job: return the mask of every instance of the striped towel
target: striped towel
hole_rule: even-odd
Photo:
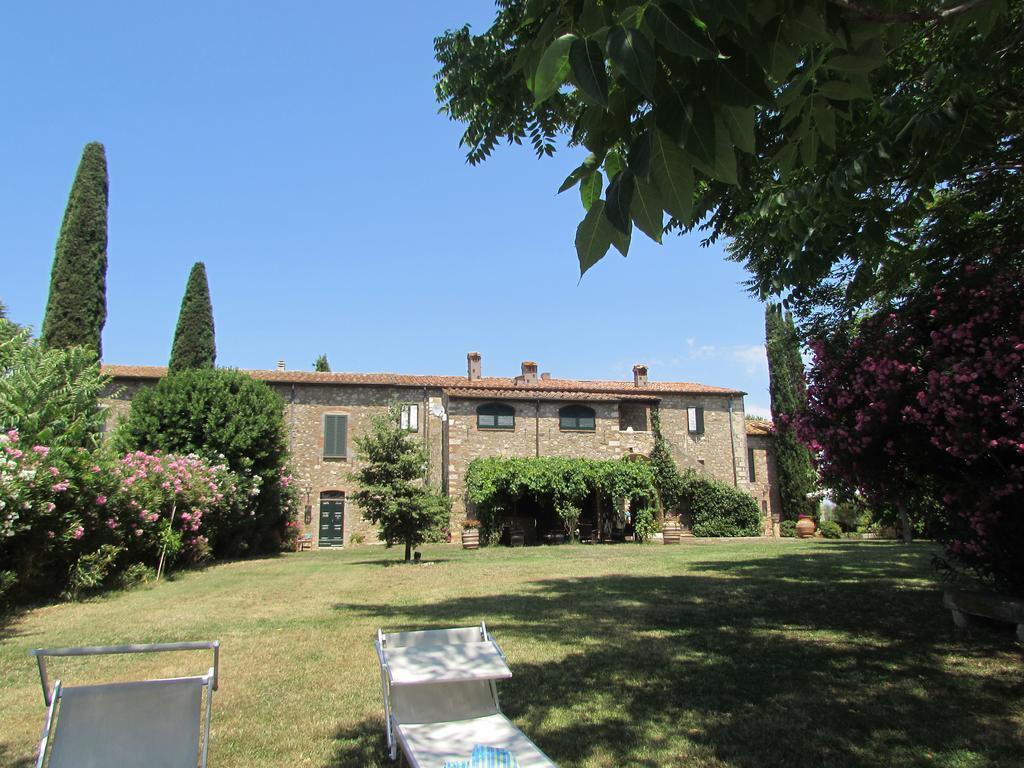
[[[442,768],[519,768],[519,764],[513,753],[507,750],[483,745],[475,745],[469,761],[446,761]]]

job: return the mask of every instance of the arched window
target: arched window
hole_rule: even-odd
[[[511,406],[499,403],[488,403],[477,407],[477,429],[496,429],[515,430],[515,409]]]
[[[560,430],[594,431],[596,428],[596,415],[594,409],[580,405],[571,405],[563,407],[559,411]]]

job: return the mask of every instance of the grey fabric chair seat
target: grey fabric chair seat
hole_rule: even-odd
[[[30,651],[38,660],[45,701],[49,706],[38,755],[37,767],[62,768],[193,768],[206,766],[213,690],[217,687],[217,671],[219,663],[219,642],[208,642],[106,647],[49,649]],[[59,679],[50,690],[46,672],[46,658],[57,656],[90,656],[103,654],[212,649],[214,653],[214,665],[206,674],[188,677],[74,686],[63,685]]]

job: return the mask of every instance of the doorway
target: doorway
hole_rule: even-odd
[[[344,543],[344,517],[345,493],[336,491],[325,491],[320,494],[319,548],[334,547],[342,547]]]

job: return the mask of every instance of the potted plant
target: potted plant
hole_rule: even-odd
[[[475,549],[479,548],[479,529],[480,521],[476,519],[467,519],[463,521],[461,537],[462,537],[462,544],[464,549]]]

